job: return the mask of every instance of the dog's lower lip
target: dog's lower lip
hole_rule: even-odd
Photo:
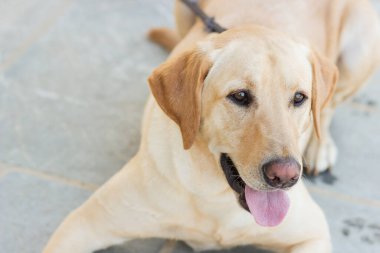
[[[239,203],[243,208],[249,212],[250,212],[248,205],[246,201],[245,195],[245,191],[244,191],[241,193],[240,194],[238,198],[239,198]]]
[[[245,183],[240,176],[232,160],[227,154],[223,153],[222,153],[220,157],[220,160],[221,166],[226,177],[228,183],[233,190],[239,194],[238,199],[239,203],[242,207],[248,211],[249,211],[248,206],[246,202],[245,195]]]
[[[245,184],[243,180],[241,178],[232,160],[227,154],[223,153],[222,154],[220,160],[222,168],[224,172],[228,182],[232,189],[238,193],[240,193],[244,191]]]

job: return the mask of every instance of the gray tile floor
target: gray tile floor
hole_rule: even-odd
[[[172,26],[171,0],[154,1],[150,0],[1,0],[0,5],[0,230],[0,253],[29,253],[40,252],[52,232],[66,214],[81,203],[100,185],[119,169],[135,152],[138,146],[141,115],[148,92],[146,79],[152,69],[165,59],[166,53],[146,40],[145,33],[153,26]],[[331,185],[329,178],[321,177],[308,183],[309,190],[326,212],[331,228],[336,253],[371,253],[380,252],[380,148],[380,97],[380,71],[365,89],[354,100],[340,107],[331,129],[340,149],[339,163],[333,172],[338,179]],[[185,244],[153,239],[137,241],[103,251],[104,253],[139,252],[167,252],[186,253],[191,251]],[[227,252],[252,252],[253,248],[238,248]]]

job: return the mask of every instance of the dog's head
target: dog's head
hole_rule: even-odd
[[[230,30],[218,35],[213,35],[193,49],[169,60],[157,68],[149,78],[150,87],[155,98],[165,113],[178,124],[182,134],[184,148],[189,149],[196,139],[206,142],[210,150],[215,156],[224,172],[231,187],[238,193],[241,205],[252,213],[259,224],[266,226],[274,226],[280,223],[286,214],[290,203],[284,190],[293,186],[298,180],[302,172],[302,152],[299,144],[301,136],[313,122],[317,134],[319,134],[319,122],[320,112],[331,96],[334,89],[337,77],[336,67],[327,60],[311,50],[306,46],[285,36],[263,28],[246,28]]]

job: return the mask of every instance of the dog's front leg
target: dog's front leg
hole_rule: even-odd
[[[289,253],[330,253],[332,252],[330,238],[316,238],[302,243],[294,246],[290,249]]]
[[[332,168],[335,164],[337,159],[338,151],[334,141],[331,136],[330,131],[330,126],[334,113],[335,107],[330,105],[321,112],[320,126],[321,130],[321,135],[319,139],[314,132],[310,137],[310,139],[304,155],[306,160],[306,164],[308,168],[307,173],[313,175],[318,175],[319,173]]]
[[[127,238],[121,238],[116,235],[113,235],[110,231],[106,231],[104,221],[94,220],[90,220],[95,217],[88,217],[88,212],[92,212],[92,215],[97,216],[104,216],[105,219],[107,215],[105,210],[95,205],[91,201],[84,204],[84,205],[70,214],[59,227],[53,235],[43,252],[46,253],[66,253],[70,252],[75,253],[90,253],[109,246],[123,242]]]
[[[148,203],[146,195],[141,189],[145,183],[142,174],[146,173],[140,165],[139,159],[133,158],[125,167],[98,190],[80,207],[68,216],[53,235],[43,252],[46,253],[89,253],[135,238],[158,236],[157,231],[160,231],[158,224],[157,211],[152,208],[152,203]]]

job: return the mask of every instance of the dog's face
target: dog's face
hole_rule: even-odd
[[[288,189],[296,183],[302,172],[302,152],[299,144],[301,136],[313,121],[319,135],[319,117],[320,111],[332,93],[336,80],[336,68],[302,44],[264,29],[248,28],[228,31],[219,35],[212,36],[197,48],[165,63],[155,71],[149,80],[153,94],[163,110],[180,126],[185,148],[190,148],[196,138],[206,142],[211,152],[217,157],[231,187],[238,193],[241,205],[248,210],[252,208],[246,198],[251,196],[260,197],[256,192],[266,192],[267,197],[285,204],[286,200],[269,196],[268,192],[280,189]],[[273,219],[264,223],[275,223]]]
[[[310,51],[302,45],[286,39],[277,40],[271,37],[266,38],[259,35],[227,42],[223,48],[214,50],[213,64],[205,80],[202,98],[202,124],[200,130],[202,137],[207,140],[210,150],[221,157],[221,163],[232,162],[245,183],[258,190],[266,190],[276,187],[266,180],[264,169],[266,163],[277,160],[291,166],[288,173],[293,173],[294,180],[277,187],[289,187],[297,181],[300,172],[302,161],[302,154],[298,144],[301,135],[311,123],[312,119],[311,107],[312,95],[312,67],[308,56]]]

